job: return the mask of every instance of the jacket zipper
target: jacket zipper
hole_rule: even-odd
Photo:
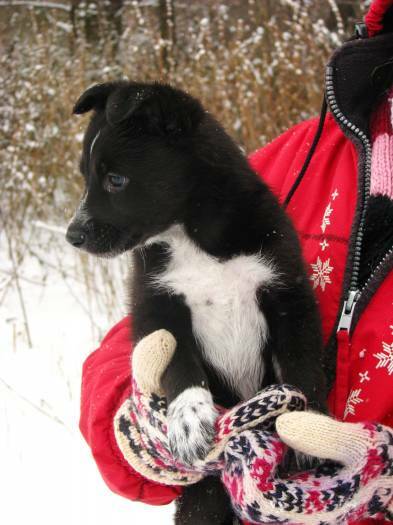
[[[386,253],[367,280],[363,286],[359,289],[353,290],[349,290],[347,298],[344,302],[338,326],[336,331],[345,330],[350,331],[352,319],[354,312],[356,304],[364,290],[366,289],[375,275],[393,253],[393,246]]]
[[[344,330],[350,332],[352,320],[356,305],[361,295],[377,272],[382,266],[386,260],[393,252],[393,247],[388,251],[361,288],[359,286],[360,262],[366,214],[370,195],[371,173],[371,163],[372,149],[370,140],[365,133],[347,119],[338,106],[333,84],[333,68],[329,65],[326,70],[326,94],[327,102],[331,111],[336,119],[350,130],[359,138],[363,145],[365,154],[365,171],[363,201],[361,215],[358,229],[355,240],[353,263],[349,287],[346,293],[342,308],[340,319],[338,324],[337,331]]]

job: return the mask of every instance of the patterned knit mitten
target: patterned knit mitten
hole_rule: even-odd
[[[258,428],[259,436],[274,439],[283,454],[285,447],[277,437],[273,438],[271,433],[277,416],[288,411],[305,409],[305,398],[300,391],[287,385],[272,386],[262,391],[252,399],[242,403],[227,411],[219,408],[219,415],[216,421],[216,435],[212,449],[204,460],[200,460],[191,467],[182,464],[172,457],[167,436],[166,401],[160,386],[160,379],[175,351],[176,342],[173,336],[166,330],[158,330],[141,340],[134,349],[132,359],[133,381],[131,398],[125,401],[118,411],[114,419],[114,430],[117,443],[124,457],[133,468],[148,479],[170,485],[187,485],[197,482],[205,476],[213,474],[220,475],[224,467],[224,452],[231,438],[242,435],[247,429]]]
[[[276,475],[276,468],[282,456],[282,448],[276,438],[254,429],[248,430],[231,439],[226,448],[223,480],[231,496],[235,511],[242,518],[255,523],[287,523],[293,525],[333,525],[353,523],[362,518],[370,517],[393,520],[393,432],[382,425],[368,423],[356,424],[338,422],[329,417],[308,412],[285,413],[276,420],[276,427],[280,437],[287,444],[303,453],[328,460],[315,470],[295,475],[288,479],[279,479]]]

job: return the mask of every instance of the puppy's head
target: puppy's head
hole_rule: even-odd
[[[113,256],[142,244],[150,237],[163,231],[173,224],[181,221],[194,182],[190,174],[190,154],[193,136],[206,114],[199,102],[184,92],[163,84],[142,84],[126,82],[118,82],[97,85],[90,88],[79,98],[74,107],[74,114],[94,112],[85,134],[80,169],[85,181],[85,190],[77,210],[68,228],[66,238],[72,245],[97,255]]]

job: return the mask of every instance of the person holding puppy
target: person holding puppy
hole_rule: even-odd
[[[310,277],[320,308],[325,346],[323,359],[330,387],[329,406],[331,414],[338,421],[333,424],[307,417],[302,412],[291,414],[293,420],[280,416],[277,427],[282,438],[302,449],[301,440],[336,443],[344,465],[346,451],[351,455],[351,440],[367,455],[371,450],[359,438],[359,422],[368,425],[375,421],[386,429],[393,428],[393,308],[392,303],[393,269],[393,0],[374,0],[363,24],[357,26],[356,38],[345,43],[333,54],[326,67],[325,89],[328,112],[323,111],[320,120],[315,119],[299,124],[250,157],[251,166],[268,184],[286,208],[298,232]],[[130,467],[117,444],[113,428],[114,415],[131,392],[129,333],[132,326],[128,317],[114,327],[104,339],[99,349],[86,360],[83,372],[80,428],[88,443],[103,477],[111,489],[127,498],[157,505],[170,503],[182,492],[179,486],[167,486],[146,479]],[[374,474],[363,473],[359,479],[369,490],[369,499],[352,500],[351,485],[342,485],[336,496],[338,506],[351,501],[351,522],[360,525],[375,523],[383,524],[393,520],[393,499],[387,503],[382,494],[389,490],[389,478],[393,489],[393,473],[386,466],[380,476],[374,475],[379,463],[377,457],[370,468]],[[393,439],[386,430],[385,457],[392,457]],[[299,523],[313,523],[313,508],[307,508]],[[339,513],[327,523],[347,523]],[[323,499],[323,494],[315,491],[315,500]],[[326,457],[338,460],[333,450]]]

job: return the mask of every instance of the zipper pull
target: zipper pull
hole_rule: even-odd
[[[359,297],[360,293],[358,290],[350,290],[347,300],[344,302],[342,311],[338,326],[337,331],[344,330],[350,331],[351,324],[354,311],[356,303]]]

